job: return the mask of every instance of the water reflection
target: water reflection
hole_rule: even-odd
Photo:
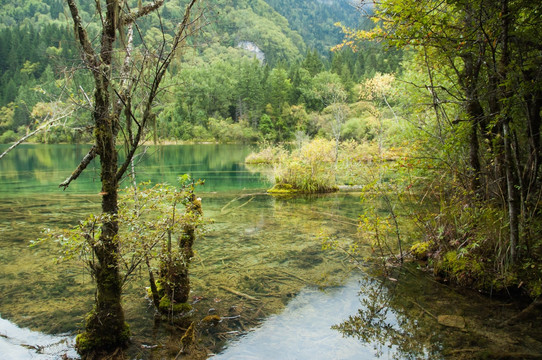
[[[372,358],[376,355],[392,358],[465,358],[515,354],[517,358],[541,358],[542,327],[498,327],[518,310],[512,306],[471,293],[461,294],[421,276],[419,271],[402,270],[386,277],[371,273],[359,273],[343,287],[329,288],[330,284],[341,284],[351,266],[348,257],[339,252],[322,251],[320,233],[353,242],[358,236],[356,218],[362,211],[357,195],[340,193],[282,200],[262,194],[266,184],[258,175],[245,170],[242,161],[250,149],[244,146],[190,145],[150,149],[138,170],[138,179],[173,183],[179,174],[189,172],[194,177],[207,179],[202,196],[205,216],[216,220],[196,246],[197,255],[191,270],[196,313],[206,315],[211,310],[225,319],[213,330],[201,329],[202,334],[210,333],[205,345],[210,352],[219,352],[225,342],[239,332],[244,333],[270,315],[270,320],[219,355],[224,358],[271,358],[324,359]],[[54,245],[28,249],[28,242],[39,237],[42,227],[68,227],[99,208],[97,173],[92,167],[65,192],[58,191],[58,184],[72,171],[86,151],[86,147],[29,145],[12,153],[0,162],[0,180],[4,186],[0,190],[0,313],[20,326],[51,333],[74,332],[92,302],[93,287],[91,279],[72,263],[54,264]],[[181,330],[162,325],[157,330],[153,328],[153,310],[145,296],[143,276],[129,283],[125,292],[125,308],[127,319],[134,331],[133,358],[174,358],[178,352]],[[462,317],[466,324],[464,330],[440,324],[443,315]],[[237,296],[224,289],[232,289],[259,299],[255,301]],[[315,284],[329,290],[321,293]],[[238,317],[230,320],[232,310]]]
[[[136,169],[138,180],[144,181],[176,183],[177,176],[187,173],[194,178],[205,178],[206,184],[203,190],[207,192],[237,189],[250,189],[265,188],[268,182],[261,174],[249,172],[244,165],[244,160],[251,150],[249,146],[232,144],[225,145],[209,144],[150,146],[141,150]],[[47,145],[25,144],[10,152],[0,163],[0,182],[4,185],[0,190],[0,194],[25,194],[43,192],[59,192],[58,186],[77,166],[89,149],[91,145]],[[76,181],[71,184],[67,191],[71,193],[98,193],[100,188],[99,177],[99,160],[95,159]],[[0,152],[7,146],[0,145]]]
[[[74,349],[74,344],[75,340],[73,336],[66,336],[62,335],[56,336],[49,335],[27,329],[20,328],[11,322],[7,320],[0,318],[0,357],[12,360],[24,360],[28,359],[43,360],[49,360],[69,358],[72,359],[79,358]]]
[[[269,317],[261,326],[227,345],[226,349],[212,359],[377,359],[542,359],[542,334],[536,318],[529,324],[514,327],[502,326],[502,322],[518,312],[512,304],[500,300],[490,299],[476,293],[452,288],[433,281],[422,273],[407,265],[394,270],[385,276],[375,273],[373,269],[357,273],[344,285],[323,291],[310,287],[303,290],[292,300],[280,314]]]
[[[238,318],[221,322],[220,329],[200,330],[207,338],[203,341],[209,352],[218,352],[226,340],[235,336],[233,331],[244,332],[256,325],[269,315],[279,313],[304,286],[314,284],[325,286],[338,283],[345,277],[348,264],[344,254],[322,251],[319,233],[324,230],[342,237],[356,236],[356,222],[345,223],[346,217],[357,212],[358,196],[351,194],[329,194],[321,197],[301,198],[287,201],[266,196],[261,189],[254,191],[235,190],[202,194],[205,216],[215,220],[206,233],[195,245],[197,254],[191,269],[195,311],[205,317],[213,308],[213,314],[227,318],[238,314]],[[19,325],[48,333],[58,333],[76,330],[85,313],[91,306],[93,290],[92,281],[76,263],[54,263],[55,249],[54,244],[43,244],[36,248],[28,248],[29,241],[38,237],[43,227],[70,227],[89,212],[99,210],[99,195],[76,196],[62,193],[56,197],[50,194],[6,197],[0,204],[0,274],[0,311],[4,317]],[[163,324],[155,329],[153,323],[153,310],[145,296],[146,277],[143,273],[127,284],[124,297],[126,318],[134,332],[133,344],[130,354],[139,359],[162,359],[176,356],[183,330]],[[236,295],[225,289],[232,289],[259,299],[255,302]]]
[[[307,288],[300,292],[287,306],[283,312],[266,320],[263,325],[236,341],[228,345],[226,350],[212,359],[362,359],[373,359],[374,355],[371,343],[366,344],[359,342],[352,338],[346,338],[331,328],[334,324],[355,313],[359,306],[358,294],[360,289],[359,276],[354,276],[343,286],[328,289],[323,291],[316,288]],[[389,349],[388,353],[393,353],[394,349]]]
[[[350,315],[347,320],[333,326],[333,328],[348,337],[358,339],[361,343],[373,345],[374,357],[383,357],[397,359],[437,359],[442,358],[440,342],[440,333],[436,332],[433,334],[425,325],[425,319],[408,305],[416,304],[423,309],[417,302],[404,293],[397,293],[401,290],[405,290],[402,285],[403,277],[399,276],[400,272],[396,272],[395,277],[371,278],[363,276],[359,298],[358,310],[354,315]],[[399,307],[397,303],[404,305]],[[406,303],[407,309],[403,308]]]
[[[478,359],[482,358],[507,359],[542,358],[542,333],[536,321],[512,327],[502,325],[504,321],[517,314],[518,310],[514,304],[488,298],[475,292],[445,286],[434,281],[408,264],[386,276],[370,275],[365,274],[362,282],[360,294],[360,306],[356,313],[333,327],[347,337],[358,340],[364,344],[374,344],[374,356],[397,359]]]

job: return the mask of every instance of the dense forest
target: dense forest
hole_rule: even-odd
[[[211,20],[192,41],[191,47],[171,69],[168,84],[171,90],[161,95],[155,138],[163,140],[207,141],[256,141],[261,140],[282,141],[292,139],[296,131],[304,131],[313,137],[322,127],[315,115],[309,120],[308,113],[320,113],[325,104],[318,97],[318,87],[327,81],[340,81],[350,94],[350,100],[356,100],[354,85],[378,72],[384,73],[398,71],[402,52],[395,50],[382,51],[382,46],[366,43],[363,51],[354,53],[350,49],[333,53],[328,50],[340,41],[340,29],[330,23],[332,19],[355,25],[353,8],[340,1],[338,6],[321,2],[267,3],[260,1],[228,1],[215,4],[209,9]],[[72,66],[79,62],[76,45],[60,0],[20,6],[6,3],[2,10],[3,25],[0,31],[1,56],[0,103],[2,113],[0,143],[12,141],[28,133],[50,118],[46,115],[59,106],[85,102],[85,98],[91,91],[89,78]],[[47,143],[88,141],[85,121],[71,117],[57,126],[48,126],[48,131],[37,136],[34,140]],[[162,8],[163,26],[171,29],[175,20],[180,17],[182,6],[168,3]],[[145,20],[137,43],[157,41],[160,31],[151,20]],[[90,8],[83,6],[83,19],[92,20]],[[290,24],[295,24],[299,31],[293,30]],[[288,14],[289,18],[285,18],[278,13]],[[322,23],[314,19],[328,19]],[[319,24],[315,29],[311,24]]]

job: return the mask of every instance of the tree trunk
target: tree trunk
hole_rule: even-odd
[[[84,332],[78,336],[76,344],[78,351],[85,358],[99,358],[101,354],[110,352],[116,348],[125,347],[129,340],[130,333],[124,318],[124,314],[121,303],[122,287],[122,280],[119,269],[118,225],[116,217],[118,212],[118,182],[117,178],[118,156],[116,145],[116,136],[119,127],[118,118],[113,114],[110,97],[110,82],[113,45],[116,32],[115,15],[118,10],[118,1],[108,0],[106,21],[103,26],[101,42],[100,65],[97,69],[91,69],[94,75],[95,85],[93,118],[95,126],[95,134],[97,153],[100,157],[101,169],[101,178],[102,212],[104,216],[99,241],[95,244],[93,249],[97,260],[92,270],[96,283],[95,307],[87,317]]]
[[[159,86],[176,52],[190,33],[189,28],[191,24],[191,10],[197,0],[190,0],[186,7],[183,19],[171,43],[169,52],[164,52],[165,40],[156,57],[158,63],[146,65],[155,69],[151,73],[150,86],[146,91],[141,101],[143,112],[139,121],[135,119],[132,109],[131,100],[136,92],[131,80],[131,69],[138,69],[140,75],[145,74],[146,58],[140,67],[132,64],[132,24],[138,19],[145,16],[158,9],[164,4],[164,0],[156,0],[134,11],[130,10],[124,1],[114,0],[106,0],[106,10],[102,11],[101,4],[105,1],[96,1],[96,11],[101,21],[101,33],[100,44],[97,48],[91,40],[80,16],[76,0],[66,0],[73,20],[75,36],[80,46],[80,53],[87,68],[93,77],[95,89],[92,115],[94,124],[95,146],[79,167],[61,186],[67,187],[70,181],[76,178],[92,159],[94,154],[100,157],[101,167],[102,222],[99,240],[91,245],[95,258],[91,270],[96,282],[95,308],[87,316],[84,332],[76,338],[77,351],[85,358],[103,358],[106,354],[126,345],[129,340],[129,329],[125,322],[121,301],[123,278],[120,273],[119,262],[120,252],[118,234],[118,183],[131,163],[147,125],[153,121],[152,104],[159,90]],[[123,110],[129,139],[124,163],[119,167],[116,139],[120,129],[120,120]],[[117,70],[113,58],[113,54],[117,31],[121,36],[124,48],[117,53],[124,55],[124,62]],[[137,125],[136,134],[132,134],[132,120]],[[111,79],[120,79],[116,84],[112,84]],[[116,96],[117,101],[113,104],[112,99]],[[126,36],[124,27],[128,27]]]
[[[163,296],[157,310],[167,314],[182,313],[190,309],[188,303],[190,290],[189,269],[190,262],[194,255],[193,246],[196,237],[197,219],[203,214],[200,200],[199,200],[192,191],[189,196],[189,200],[186,205],[186,214],[192,218],[187,220],[183,227],[177,243],[178,249],[178,256],[168,258],[166,262],[161,265],[160,278],[164,292],[159,296]],[[172,249],[168,248],[168,254],[172,254]]]
[[[502,53],[499,65],[499,76],[501,83],[501,103],[505,104],[502,108],[502,122],[504,149],[506,182],[507,186],[507,201],[509,216],[509,232],[510,261],[513,265],[518,257],[520,206],[520,197],[518,180],[517,175],[518,164],[514,161],[512,143],[514,137],[510,128],[509,102],[511,95],[511,91],[510,86],[506,84],[510,63],[510,52],[509,47],[510,43],[509,33],[511,21],[511,14],[509,10],[509,0],[501,0]]]
[[[119,270],[118,224],[116,218],[118,211],[117,188],[118,187],[116,174],[117,164],[117,153],[114,135],[108,117],[99,112],[95,113],[97,123],[96,134],[97,146],[100,158],[101,166],[102,200],[102,212],[105,216],[101,229],[101,234],[99,240],[93,249],[97,260],[93,270],[97,288],[96,292],[94,309],[90,312],[85,325],[85,332],[77,336],[77,348],[80,354],[90,358],[97,357],[102,352],[109,352],[119,347],[124,347],[129,340],[129,330],[125,321],[121,303],[122,281]]]
[[[124,314],[121,303],[122,283],[119,268],[118,224],[116,218],[118,212],[117,175],[118,155],[116,147],[115,130],[115,119],[111,119],[109,112],[110,106],[109,96],[107,96],[108,80],[104,75],[101,86],[96,88],[95,99],[96,104],[94,113],[96,145],[101,164],[102,204],[102,212],[105,216],[101,229],[100,239],[94,247],[94,251],[97,261],[93,271],[97,286],[94,309],[90,312],[85,325],[85,332],[77,336],[77,349],[81,354],[91,358],[98,356],[100,352],[109,352],[118,347],[124,347],[129,340],[129,330],[124,318]]]
[[[471,171],[472,171],[471,178],[471,186],[472,190],[479,196],[481,192],[481,167],[479,158],[479,154],[478,131],[477,132],[478,124],[476,119],[471,119],[471,127],[469,143],[469,155]]]
[[[541,146],[541,141],[540,132],[542,121],[540,112],[542,107],[542,91],[537,90],[532,93],[525,96],[525,102],[527,106],[528,125],[527,130],[527,136],[529,143],[529,153],[523,183],[526,184],[525,189],[521,189],[525,192],[524,197],[527,201],[534,194],[535,196],[540,185],[538,177],[540,168]]]
[[[518,256],[517,248],[519,243],[519,226],[520,210],[519,191],[516,184],[518,183],[516,177],[515,164],[512,153],[512,135],[510,132],[509,123],[509,119],[505,119],[503,123],[503,128],[505,167],[507,190],[507,200],[509,220],[509,231],[510,261],[512,265]]]

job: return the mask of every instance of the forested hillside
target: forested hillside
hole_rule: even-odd
[[[121,285],[108,285],[119,280],[119,251],[150,252],[155,245],[141,245],[154,236],[149,232],[125,236],[120,232],[117,194],[142,145],[153,143],[257,143],[262,148],[245,159],[258,173],[266,163],[274,185],[268,192],[280,196],[348,190],[360,191],[361,204],[347,217],[321,212],[332,221],[357,228],[356,238],[343,237],[340,231],[319,231],[317,247],[340,249],[365,263],[367,253],[386,269],[383,278],[399,285],[404,281],[387,270],[413,260],[443,281],[494,295],[526,295],[535,301],[517,316],[494,325],[502,328],[530,317],[542,305],[542,134],[542,60],[541,51],[542,3],[525,0],[381,0],[369,8],[352,9],[343,0],[248,0],[106,1],[85,2],[79,6],[76,0],[29,1],[22,3],[0,0],[0,144],[35,135],[33,141],[45,143],[88,143],[90,150],[61,186],[67,187],[95,158],[99,158],[103,217],[99,239],[94,238],[96,221],[79,239],[99,259],[100,267],[91,262],[97,284],[115,296],[98,291],[103,305],[87,322],[87,335],[78,337],[78,352],[107,351],[127,344],[128,334],[121,307]],[[188,297],[179,299],[159,293],[147,259],[153,302],[157,309],[187,311]],[[157,266],[161,273],[186,276],[193,245],[184,247],[183,267]],[[172,202],[185,205],[188,213],[201,213],[201,201],[191,192]],[[180,243],[192,243],[196,224],[185,223]],[[168,224],[155,244],[167,238],[166,252],[171,253],[172,227]],[[471,349],[460,357],[489,358],[485,349]],[[418,307],[440,327],[442,318]],[[191,324],[180,341],[195,337]],[[96,319],[109,319],[114,309],[114,327]],[[117,337],[102,336],[101,326]],[[514,358],[539,358],[521,353]],[[370,317],[359,329],[375,322]],[[125,229],[141,229],[127,222]]]
[[[308,117],[308,113],[321,111],[324,107],[316,87],[333,73],[354,100],[354,85],[375,72],[390,72],[398,69],[401,54],[396,51],[383,52],[380,46],[365,42],[363,51],[355,53],[349,50],[330,54],[329,49],[340,41],[340,29],[332,24],[338,21],[353,25],[359,17],[352,7],[344,1],[325,2],[262,0],[216,0],[208,6],[205,19],[196,25],[202,28],[195,37],[189,38],[181,59],[172,65],[168,79],[170,91],[162,95],[155,137],[169,140],[218,141],[254,141],[264,139],[279,141],[292,139],[297,130],[313,135],[325,128],[324,121],[317,116]],[[70,22],[61,0],[23,2],[2,1],[0,33],[0,142],[11,142],[53,118],[52,113],[64,105],[84,104],[92,91],[88,77],[76,71],[80,65]],[[166,32],[165,41],[182,15],[184,2],[168,1],[162,9],[159,18],[156,14],[139,24],[134,42],[136,46],[155,46],[162,41],[161,26]],[[48,131],[34,138],[41,142],[83,142],[88,135],[85,119],[75,116],[62,122],[60,126],[48,126]],[[90,4],[81,4],[81,17],[88,26],[89,33],[95,33],[95,17]],[[314,78],[321,72],[327,72],[319,80]]]
[[[300,34],[309,48],[313,48],[324,54],[333,46],[341,41],[343,36],[340,31],[334,24],[339,21],[348,26],[362,27],[366,19],[361,17],[350,1],[344,0],[298,0],[294,1],[284,0],[267,0],[267,3],[288,20],[291,28]]]

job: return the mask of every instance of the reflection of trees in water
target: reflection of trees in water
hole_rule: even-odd
[[[333,327],[345,336],[354,337],[365,343],[373,345],[377,356],[387,355],[395,359],[441,359],[505,358],[510,359],[539,358],[542,353],[542,332],[535,317],[523,323],[512,326],[502,326],[503,322],[517,314],[518,310],[512,304],[471,292],[461,293],[454,289],[432,281],[417,271],[411,271],[408,264],[399,269],[393,269],[391,275],[381,276],[370,273],[362,281],[360,296],[360,308],[356,315]]]
[[[166,183],[174,184],[179,174],[189,173],[196,179],[206,179],[206,184],[202,191],[235,190],[246,188],[267,188],[266,180],[258,174],[249,173],[244,166],[244,160],[251,150],[250,146],[234,144],[223,145],[213,144],[196,144],[192,145],[150,146],[138,154],[136,172],[138,181],[151,181],[155,183]],[[84,146],[74,145],[55,145],[29,144],[20,146],[17,150],[10,153],[0,163],[0,182],[4,183],[1,192],[6,194],[21,193],[22,188],[41,192],[46,185],[48,193],[58,191],[58,184],[67,178],[89,150]],[[76,183],[72,184],[71,193],[99,193],[99,159],[97,159],[86,168],[93,171],[83,173]],[[0,153],[6,146],[1,145]]]
[[[395,359],[401,359],[440,358],[438,344],[435,340],[436,334],[425,323],[420,314],[414,314],[405,306],[409,299],[402,291],[400,284],[395,278],[371,279],[367,277],[362,282],[361,298],[360,299],[361,307],[356,315],[350,317],[342,323],[333,327],[344,335],[356,338],[375,347],[375,356],[379,357],[388,353]],[[395,275],[399,277],[400,273]]]

